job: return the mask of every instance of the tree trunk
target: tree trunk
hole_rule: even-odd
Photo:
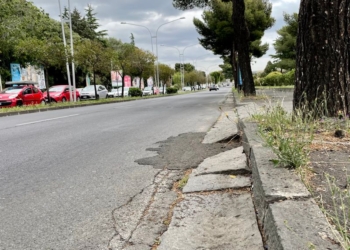
[[[300,5],[299,22],[297,41],[297,51],[295,80],[294,101],[293,103],[294,109],[305,107],[310,111],[314,111],[315,116],[327,115],[325,116],[337,116],[339,111],[344,115],[349,114],[350,108],[349,69],[349,49],[350,13],[349,9],[350,5],[350,0],[302,0]]]
[[[121,97],[124,98],[124,88],[125,82],[124,78],[125,76],[123,72],[122,77],[122,90]],[[123,71],[124,73],[124,70]]]
[[[244,95],[247,96],[252,95],[256,95],[253,77],[251,67],[250,61],[249,46],[249,31],[246,24],[245,19],[245,5],[244,0],[232,0],[233,13],[232,18],[233,18],[234,38],[235,45],[237,46],[239,65],[241,71],[243,83],[243,87]]]
[[[50,93],[49,91],[48,74],[49,76],[48,72],[48,68],[47,65],[44,69],[45,77],[45,84],[47,93],[48,103],[51,103]]]
[[[233,73],[234,83],[235,88],[238,89],[238,77],[237,73],[238,75],[237,68],[237,59],[236,50],[234,42],[232,43],[231,56],[231,64]]]
[[[94,70],[93,73],[94,79],[94,83],[95,97],[97,101],[99,98],[98,93],[97,95],[96,82],[96,75]]]

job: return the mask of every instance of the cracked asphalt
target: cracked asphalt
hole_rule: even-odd
[[[151,165],[157,169],[161,169],[165,168],[175,170],[185,170],[191,168],[196,168],[204,159],[220,153],[231,149],[238,146],[233,140],[232,143],[221,143],[203,144],[202,142],[206,134],[207,133],[185,133],[175,137],[171,137],[166,140],[157,143],[159,146],[156,148],[148,148],[147,151],[155,151],[159,154],[149,157],[136,160],[136,162],[142,165]]]
[[[216,92],[205,91],[185,95],[71,109],[51,111],[7,117],[0,117],[0,155],[1,159],[0,170],[0,250],[53,249],[79,250],[84,249],[117,249],[121,246],[126,249],[146,249],[156,241],[157,237],[166,227],[169,209],[179,196],[172,188],[174,182],[182,177],[184,170],[197,165],[203,158],[220,150],[227,150],[216,144],[211,148],[202,148],[199,142],[221,114],[219,109],[231,88],[222,88]],[[158,152],[146,150],[160,146]]]

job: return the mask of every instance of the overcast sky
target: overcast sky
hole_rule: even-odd
[[[120,39],[124,42],[130,42],[130,36],[132,32],[135,39],[136,46],[146,50],[152,51],[152,42],[155,55],[157,53],[156,41],[158,45],[158,50],[159,62],[167,64],[173,67],[176,62],[179,62],[179,53],[184,53],[185,63],[189,63],[194,64],[197,69],[209,72],[219,69],[218,65],[222,63],[222,59],[211,52],[204,49],[198,42],[199,36],[195,29],[193,22],[194,17],[200,18],[203,11],[199,9],[183,11],[175,9],[172,5],[172,0],[121,0],[117,1],[113,0],[70,0],[71,9],[77,8],[80,13],[84,15],[84,9],[89,3],[93,6],[102,29],[107,30],[109,36]],[[255,59],[252,63],[252,71],[258,71],[263,70],[270,59],[269,55],[275,53],[272,44],[277,36],[276,30],[280,29],[285,24],[283,20],[283,12],[290,14],[299,11],[300,0],[270,0],[273,5],[273,9],[272,16],[277,20],[273,27],[266,31],[262,41],[270,43],[270,48],[263,58]],[[59,20],[59,9],[58,0],[32,0],[33,4],[42,9],[52,18]],[[68,0],[60,0],[62,6],[68,6]],[[121,22],[125,22],[145,26],[143,27],[126,24],[121,24]],[[151,39],[151,35],[155,36],[158,28],[157,39]],[[186,18],[171,22],[182,17]]]

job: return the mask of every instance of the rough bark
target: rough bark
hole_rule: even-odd
[[[249,31],[246,24],[245,19],[245,5],[244,0],[232,0],[233,13],[232,17],[233,19],[234,37],[234,41],[237,47],[238,54],[239,66],[241,71],[243,83],[243,90],[245,96],[256,95],[253,77],[251,67],[250,61],[249,46]]]
[[[233,75],[234,80],[235,88],[238,89],[238,83],[237,66],[237,62],[236,49],[234,43],[232,44],[231,57],[231,63],[232,67]]]
[[[349,67],[349,58],[350,4],[350,0],[302,0],[300,5],[299,22],[297,42],[297,50],[294,98],[294,109],[306,107],[308,111],[313,111],[315,115],[337,116],[341,111],[343,115],[348,115],[350,110]]]

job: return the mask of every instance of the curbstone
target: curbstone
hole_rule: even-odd
[[[258,219],[261,224],[267,245],[268,249],[276,250],[315,249],[342,249],[334,238],[334,234],[321,210],[312,198],[310,193],[297,175],[293,172],[285,168],[275,167],[270,160],[277,158],[271,149],[264,146],[264,142],[257,132],[258,128],[256,123],[244,121],[240,118],[237,125],[242,135],[242,141],[243,147],[248,159],[248,163],[252,170],[253,188],[253,197]],[[317,248],[309,248],[314,246]]]
[[[326,218],[312,198],[308,200],[304,201],[289,200],[270,204],[265,220],[265,228],[268,228],[265,235],[267,239],[269,249],[281,249],[285,250],[306,249],[327,249],[331,250],[342,249],[340,245],[336,243],[337,241],[334,237]]]

